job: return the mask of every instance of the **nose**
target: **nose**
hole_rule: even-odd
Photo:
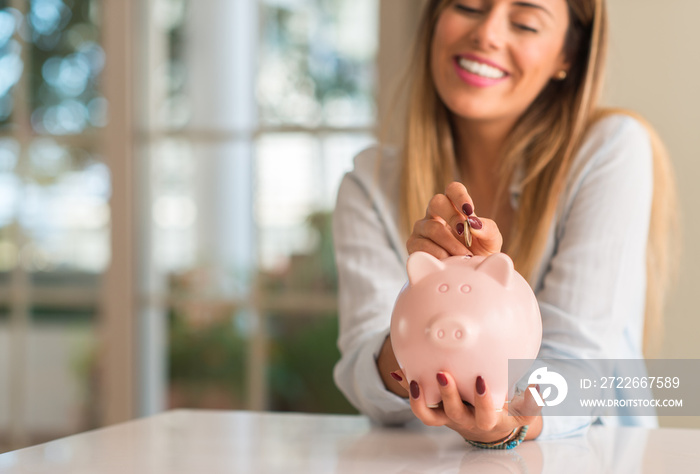
[[[504,46],[505,40],[506,30],[508,19],[501,14],[498,9],[494,7],[484,13],[470,33],[470,40],[480,49],[486,51],[498,49]]]
[[[455,348],[463,346],[469,339],[469,331],[462,319],[456,316],[441,316],[434,319],[429,325],[426,331],[428,337],[432,344],[444,349]]]

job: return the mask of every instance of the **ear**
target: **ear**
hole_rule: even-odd
[[[407,261],[407,270],[410,284],[414,285],[430,274],[445,269],[445,264],[430,254],[421,251],[417,251],[410,255]]]
[[[567,76],[570,71],[572,66],[571,62],[564,51],[562,51],[557,61],[557,64],[552,74],[552,79],[558,79],[557,76],[561,71],[566,72]]]
[[[485,273],[493,278],[504,287],[508,287],[512,279],[512,275],[515,272],[512,260],[505,253],[496,253],[491,255],[481,262],[476,268],[477,271]]]

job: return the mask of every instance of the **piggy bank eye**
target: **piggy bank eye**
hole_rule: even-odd
[[[468,285],[462,285],[460,289],[461,292],[464,293],[469,293],[471,291],[471,287]]]
[[[443,284],[438,287],[439,292],[444,293],[448,291],[449,290],[449,286],[447,284]]]

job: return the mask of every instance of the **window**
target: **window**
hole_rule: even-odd
[[[340,411],[350,409],[332,384],[331,367],[337,359],[335,277],[330,230],[330,216],[341,177],[351,168],[353,155],[374,142],[379,1],[375,0],[263,0],[256,2],[154,2],[151,12],[160,29],[150,35],[147,104],[149,113],[142,145],[144,169],[144,226],[148,242],[142,274],[144,284],[143,315],[164,345],[149,352],[152,382],[169,373],[168,394],[163,393],[153,384],[143,393],[152,412],[164,408],[162,400],[169,396],[167,406],[201,406]],[[320,384],[305,377],[309,370],[324,380]],[[159,361],[167,345],[169,355],[166,365]]]
[[[107,104],[98,87],[106,56],[101,45],[100,0],[0,0],[0,428],[0,452],[85,430],[97,426],[94,381],[97,312],[100,278],[110,262],[110,175],[98,144],[106,119]]]
[[[338,411],[351,409],[332,384],[330,370],[336,359],[336,283],[329,223],[338,183],[357,152],[373,143],[378,114],[378,77],[391,61],[378,61],[379,11],[391,11],[383,22],[402,31],[420,0],[145,0],[0,0],[0,452],[175,406],[193,406]]]

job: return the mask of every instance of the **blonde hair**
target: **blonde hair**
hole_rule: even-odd
[[[662,311],[673,260],[671,238],[678,234],[671,231],[677,224],[674,179],[669,159],[660,139],[646,121],[628,111],[599,109],[598,103],[603,81],[607,39],[607,18],[604,0],[567,0],[571,17],[564,48],[571,65],[566,81],[550,81],[514,126],[507,141],[500,171],[503,192],[517,166],[523,164],[525,169],[522,192],[509,247],[505,251],[511,256],[517,269],[526,279],[530,279],[538,267],[560,196],[564,188],[575,154],[591,126],[603,117],[617,112],[632,115],[648,128],[654,159],[654,189],[647,257],[647,288],[644,345],[645,353],[658,347],[662,326]],[[430,47],[438,17],[451,0],[430,0],[426,5],[414,47],[413,62],[408,77],[408,103],[402,157],[400,201],[401,229],[406,238],[411,232],[413,223],[424,216],[426,206],[433,194],[444,193],[446,185],[456,177],[456,162],[449,111],[437,94],[430,70]]]

